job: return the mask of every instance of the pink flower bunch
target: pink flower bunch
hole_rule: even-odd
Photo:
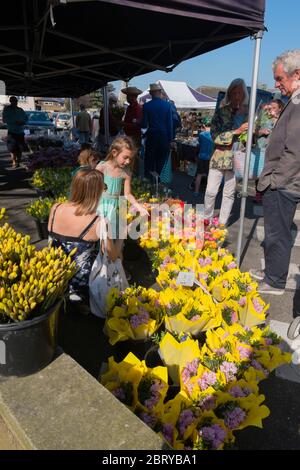
[[[226,361],[225,361],[220,365],[220,369],[222,373],[223,372],[226,378],[226,381],[229,382],[235,379],[238,371],[238,369],[235,363]]]
[[[209,371],[205,372],[204,372],[200,379],[198,379],[198,383],[201,390],[203,391],[207,389],[208,387],[213,386],[214,386],[217,381],[217,377],[215,372]]]

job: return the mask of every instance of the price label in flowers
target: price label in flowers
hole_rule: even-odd
[[[177,285],[192,287],[195,281],[195,276],[194,272],[180,272],[178,275],[176,282]]]
[[[194,284],[200,287],[206,294],[211,295],[210,293],[200,282],[196,280],[195,273],[193,272],[180,272],[178,275],[176,282],[177,285],[180,285],[188,287],[192,287]]]

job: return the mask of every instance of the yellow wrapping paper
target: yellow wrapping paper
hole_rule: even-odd
[[[254,326],[264,323],[266,319],[266,312],[269,308],[269,304],[266,304],[256,292],[246,296],[246,303],[244,307],[240,306],[238,314],[239,314],[239,320],[241,324],[245,327],[251,328]],[[261,308],[261,312],[257,312],[257,311],[254,307],[253,301],[257,303]]]
[[[200,357],[200,351],[198,341],[189,338],[183,342],[178,342],[171,334],[167,332],[164,336],[159,345],[159,352],[160,356],[164,363],[167,367],[169,375],[171,378],[174,385],[179,386],[180,382],[180,377],[179,375],[180,367],[182,367],[188,362],[192,361],[196,357]]]

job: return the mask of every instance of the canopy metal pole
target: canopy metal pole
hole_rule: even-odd
[[[75,127],[74,118],[73,100],[72,98],[71,98],[69,98],[69,103],[71,118],[71,125],[70,136],[70,140],[73,140],[74,138],[72,129]]]
[[[243,235],[244,221],[248,184],[249,171],[251,151],[255,116],[256,105],[257,87],[259,67],[260,55],[261,41],[263,37],[263,31],[260,31],[253,36],[255,40],[255,46],[253,68],[250,102],[249,112],[247,140],[245,162],[242,189],[240,195],[241,199],[240,218],[240,224],[238,236],[236,257],[238,265],[240,266]]]
[[[75,124],[74,123],[74,114],[73,103],[73,99],[71,98],[69,98],[70,111],[71,115],[71,120],[72,126],[73,128]]]
[[[107,86],[104,86],[102,90],[103,92],[103,102],[104,122],[105,142],[105,143],[108,148],[109,146],[109,118],[108,99],[108,91]]]

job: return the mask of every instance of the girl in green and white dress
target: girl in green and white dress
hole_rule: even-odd
[[[111,238],[115,239],[119,239],[119,199],[123,194],[129,202],[139,211],[141,215],[149,215],[144,207],[136,201],[131,192],[131,180],[132,174],[131,169],[133,165],[135,155],[137,150],[134,145],[132,140],[128,137],[123,136],[115,139],[110,146],[109,152],[105,160],[100,162],[95,168],[102,173],[107,189],[103,193],[98,205],[97,213],[106,219],[110,226],[111,232]]]

